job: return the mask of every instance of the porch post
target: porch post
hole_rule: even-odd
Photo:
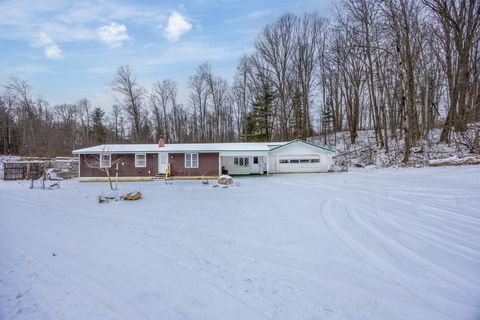
[[[219,177],[222,173],[221,158],[221,153],[219,153],[218,162],[218,175]]]

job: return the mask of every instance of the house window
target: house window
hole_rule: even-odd
[[[107,168],[111,167],[111,155],[109,154],[101,154],[100,157],[100,167],[103,168]]]
[[[310,159],[311,163],[319,163],[320,162],[319,159],[311,159],[311,161]]]
[[[308,159],[302,159],[301,158],[300,163],[310,163],[310,160]]]
[[[234,165],[242,167],[248,167],[249,165],[249,158],[247,157],[234,157]]]
[[[186,153],[185,156],[185,168],[198,168],[198,154],[196,153]]]
[[[287,159],[280,159],[279,162],[281,164],[285,164],[289,162]]]
[[[146,167],[146,154],[135,154],[135,167]]]

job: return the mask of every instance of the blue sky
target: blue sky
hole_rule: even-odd
[[[4,83],[12,75],[26,80],[33,86],[35,94],[40,94],[53,104],[67,102],[74,102],[84,97],[92,101],[95,106],[109,109],[115,101],[109,86],[118,67],[125,64],[132,66],[142,85],[149,89],[154,81],[168,78],[179,82],[179,101],[188,105],[188,78],[203,61],[211,62],[215,73],[231,81],[239,58],[244,54],[252,52],[254,39],[262,27],[286,12],[301,14],[308,11],[331,12],[333,5],[333,0],[240,1],[232,0],[215,1],[199,0],[185,2],[144,0],[140,1],[115,0],[109,1],[17,0],[13,1],[0,1],[0,82]]]

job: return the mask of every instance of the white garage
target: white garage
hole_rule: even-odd
[[[295,140],[280,146],[275,147],[269,151],[269,173],[287,173],[310,172],[326,172],[330,169],[332,162],[332,155],[334,151],[300,140]]]

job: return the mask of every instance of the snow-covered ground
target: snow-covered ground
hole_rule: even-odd
[[[123,191],[141,190],[145,198],[136,202],[122,201],[98,204],[95,198],[108,187],[103,183],[80,183],[75,180],[62,182],[59,190],[29,189],[26,181],[0,182],[0,319],[326,319],[480,319],[480,166],[439,168],[356,170],[346,173],[291,175],[238,179],[239,185],[223,189],[202,185],[200,181],[174,181],[172,185],[156,182],[120,184]]]

